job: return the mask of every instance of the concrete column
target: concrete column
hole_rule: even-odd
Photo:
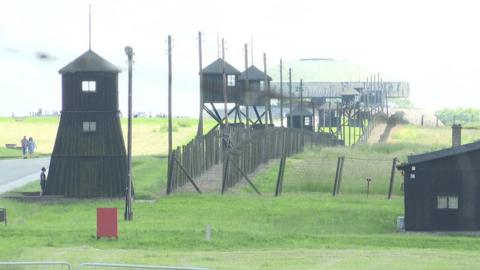
[[[461,125],[459,124],[453,124],[452,127],[452,147],[456,147],[461,145]]]

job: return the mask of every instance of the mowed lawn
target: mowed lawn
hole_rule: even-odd
[[[426,131],[419,127],[405,126],[407,131],[397,137],[398,142],[381,145],[362,145],[351,148],[332,147],[314,148],[287,159],[284,183],[284,194],[276,199],[273,195],[279,161],[272,161],[269,166],[252,178],[264,195],[258,197],[244,182],[224,195],[187,193],[165,196],[166,160],[161,153],[134,156],[133,168],[137,200],[134,204],[134,221],[123,222],[124,201],[120,199],[84,200],[66,200],[47,202],[26,202],[13,199],[0,198],[0,207],[8,208],[9,226],[0,226],[0,260],[65,260],[76,264],[86,261],[208,267],[214,269],[476,269],[480,263],[478,255],[480,237],[456,234],[396,233],[395,222],[397,216],[403,215],[403,196],[400,188],[401,175],[397,173],[393,200],[386,200],[386,192],[393,156],[404,162],[408,155],[450,146],[448,128]],[[96,240],[96,207],[117,207],[119,211],[119,240],[106,239]],[[340,195],[333,199],[331,192],[337,156],[346,156],[345,166]],[[372,177],[371,195],[367,198],[365,192],[365,176]],[[415,136],[435,136],[438,131],[445,135],[435,140],[414,140]],[[204,230],[208,224],[212,229],[212,240],[207,242]],[[37,183],[33,183],[19,191],[37,190]],[[189,140],[195,132],[195,126],[189,129]]]
[[[373,269],[433,269],[473,269],[480,261],[479,257],[474,255],[480,247],[480,241],[475,237],[395,233],[395,217],[403,213],[401,196],[387,202],[383,196],[374,196],[367,199],[361,195],[350,195],[333,198],[327,193],[290,194],[277,198],[267,195],[260,197],[248,194],[227,195],[209,194],[185,194],[163,197],[156,201],[137,201],[134,206],[134,221],[124,222],[121,217],[123,206],[123,200],[90,200],[50,203],[23,203],[12,200],[0,199],[0,204],[9,209],[9,225],[0,227],[0,260],[65,260],[75,263],[91,261],[201,266],[217,269]],[[96,227],[95,213],[97,207],[118,207],[120,212],[119,222],[120,240],[96,239],[95,231]],[[205,240],[205,228],[209,224],[212,228],[212,241]]]
[[[0,157],[20,157],[21,151],[17,150],[5,149],[5,144],[14,143],[20,146],[20,141],[23,136],[33,137],[37,145],[37,152],[41,154],[50,154],[53,150],[55,140],[59,122],[59,117],[28,117],[20,121],[10,117],[0,117]],[[133,121],[133,148],[132,146],[133,155],[166,155],[168,147],[167,143],[168,139],[167,133],[168,129],[168,123],[166,118],[135,118]],[[181,145],[189,141],[196,134],[198,119],[176,118],[173,121],[173,140],[174,146]],[[122,126],[124,138],[127,139],[127,119],[122,119]],[[204,126],[205,133],[214,125],[214,121],[210,120],[206,120]]]

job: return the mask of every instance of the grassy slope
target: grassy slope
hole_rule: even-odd
[[[395,234],[395,218],[403,212],[403,197],[397,196],[391,201],[386,201],[384,189],[374,182],[373,191],[377,194],[367,199],[363,194],[363,184],[358,184],[358,175],[366,171],[372,174],[374,179],[383,177],[385,170],[362,161],[346,160],[342,195],[334,199],[330,196],[332,174],[337,156],[376,158],[389,161],[394,155],[403,160],[408,154],[430,150],[449,145],[448,129],[433,130],[424,134],[434,137],[437,132],[443,132],[445,136],[439,136],[434,145],[413,142],[409,139],[425,131],[415,127],[406,126],[406,131],[393,134],[399,140],[397,144],[387,145],[360,146],[351,150],[340,148],[315,149],[289,159],[285,179],[284,197],[276,198],[272,197],[277,164],[256,177],[255,181],[265,195],[261,197],[251,194],[247,185],[239,188],[242,192],[233,192],[223,196],[212,194],[181,194],[161,198],[155,202],[137,202],[134,207],[135,219],[131,224],[120,221],[120,239],[116,241],[106,240],[95,241],[95,208],[109,206],[118,207],[121,213],[124,204],[121,200],[80,201],[54,204],[38,203],[23,203],[12,200],[0,199],[0,205],[9,208],[9,226],[0,228],[0,259],[47,259],[66,260],[76,263],[84,261],[97,261],[204,266],[220,269],[385,269],[474,269],[480,261],[475,252],[480,246],[476,238],[461,236],[442,236],[426,234]],[[137,198],[155,198],[165,189],[165,159],[152,156],[136,156],[134,162]],[[204,227],[211,223],[213,230],[213,242],[204,241]],[[384,161],[385,165],[389,172],[390,162]],[[317,162],[313,164],[306,162],[313,160]]]
[[[14,156],[16,152],[6,151],[4,147],[6,143],[15,143],[19,144],[21,139],[24,135],[28,137],[33,137],[36,141],[39,153],[48,154],[52,152],[58,126],[59,118],[55,117],[29,117],[22,121],[16,121],[12,118],[0,117],[0,155]],[[167,119],[161,118],[139,118],[133,120],[133,155],[166,155],[167,151]],[[197,123],[197,119],[174,119],[173,128],[174,131],[173,138],[174,145],[180,145],[186,143],[196,133]],[[126,119],[122,119],[122,127],[125,140],[126,138],[127,130],[127,123]],[[206,120],[204,130],[206,131],[213,126],[214,122],[210,120]],[[22,154],[17,152],[19,157]]]
[[[335,177],[338,156],[345,156],[341,187],[341,193],[350,194],[366,193],[366,183],[365,179],[368,177],[372,179],[370,190],[371,194],[387,195],[393,158],[397,157],[400,162],[406,161],[406,156],[410,154],[423,152],[431,150],[430,146],[411,144],[377,144],[375,145],[359,145],[352,148],[332,147],[310,149],[298,155],[288,158],[285,171],[283,192],[331,192],[333,189],[333,181]],[[264,172],[256,176],[255,180],[261,191],[275,192],[276,179],[278,172],[278,162],[274,161],[274,164]],[[394,193],[401,194],[401,184],[403,180],[401,175],[397,171],[395,179]],[[247,186],[244,190],[251,191]]]

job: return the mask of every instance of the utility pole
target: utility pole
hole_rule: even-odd
[[[267,76],[266,59],[266,53],[263,54],[264,70],[264,89],[262,89],[266,92],[265,109],[265,128],[269,127],[268,126],[269,102],[270,98],[268,90],[268,80]]]
[[[251,65],[254,65],[254,61],[252,60],[254,60],[254,56],[253,51],[254,53],[253,48],[254,50],[253,43],[253,36],[251,36]]]
[[[293,127],[293,124],[292,119],[293,121],[292,114],[292,70],[293,69],[289,68],[289,116],[290,114],[289,120],[290,126]],[[288,128],[288,125],[287,126]]]
[[[225,55],[224,40],[222,37],[222,63],[223,61],[222,68],[223,87],[224,105],[224,111],[225,125],[228,126],[228,113],[227,104],[228,100],[227,95],[227,85],[226,70]]]
[[[171,50],[171,37],[169,34],[168,39],[168,159],[169,165],[168,163],[167,190],[167,194],[170,194],[173,190],[172,176],[173,172],[173,168],[174,160],[173,162],[172,143],[172,73]]]
[[[248,50],[247,43],[244,44],[245,58],[245,92],[247,97],[249,97],[249,86],[248,67]],[[249,116],[249,105],[248,103],[250,102],[249,98],[247,98],[245,103],[246,109],[246,124],[247,128],[248,128],[250,124],[249,121],[250,121]]]
[[[283,122],[283,66],[282,59],[280,59],[280,113],[281,127],[284,127]]]
[[[303,81],[304,80],[300,79],[300,107],[301,123],[301,127],[302,131],[304,127],[304,121],[303,104]]]
[[[216,36],[217,38],[217,58],[220,58],[220,45],[219,36],[218,31]]]
[[[202,35],[200,31],[198,33],[199,61],[199,70],[200,78],[199,85],[200,93],[199,97],[200,101],[199,116],[199,120],[197,132],[197,136],[202,136],[203,134],[203,91],[202,87],[203,85],[202,64]]]
[[[126,200],[125,215],[124,217],[125,221],[129,221],[133,219],[132,202],[132,70],[133,54],[134,56],[133,50],[130,46],[125,47],[125,52],[128,58],[128,120],[127,155],[127,173],[128,177],[127,181],[128,181],[126,189],[127,193]]]

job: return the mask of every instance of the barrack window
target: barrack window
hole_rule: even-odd
[[[452,196],[441,195],[437,196],[437,209],[458,209],[458,196]]]

